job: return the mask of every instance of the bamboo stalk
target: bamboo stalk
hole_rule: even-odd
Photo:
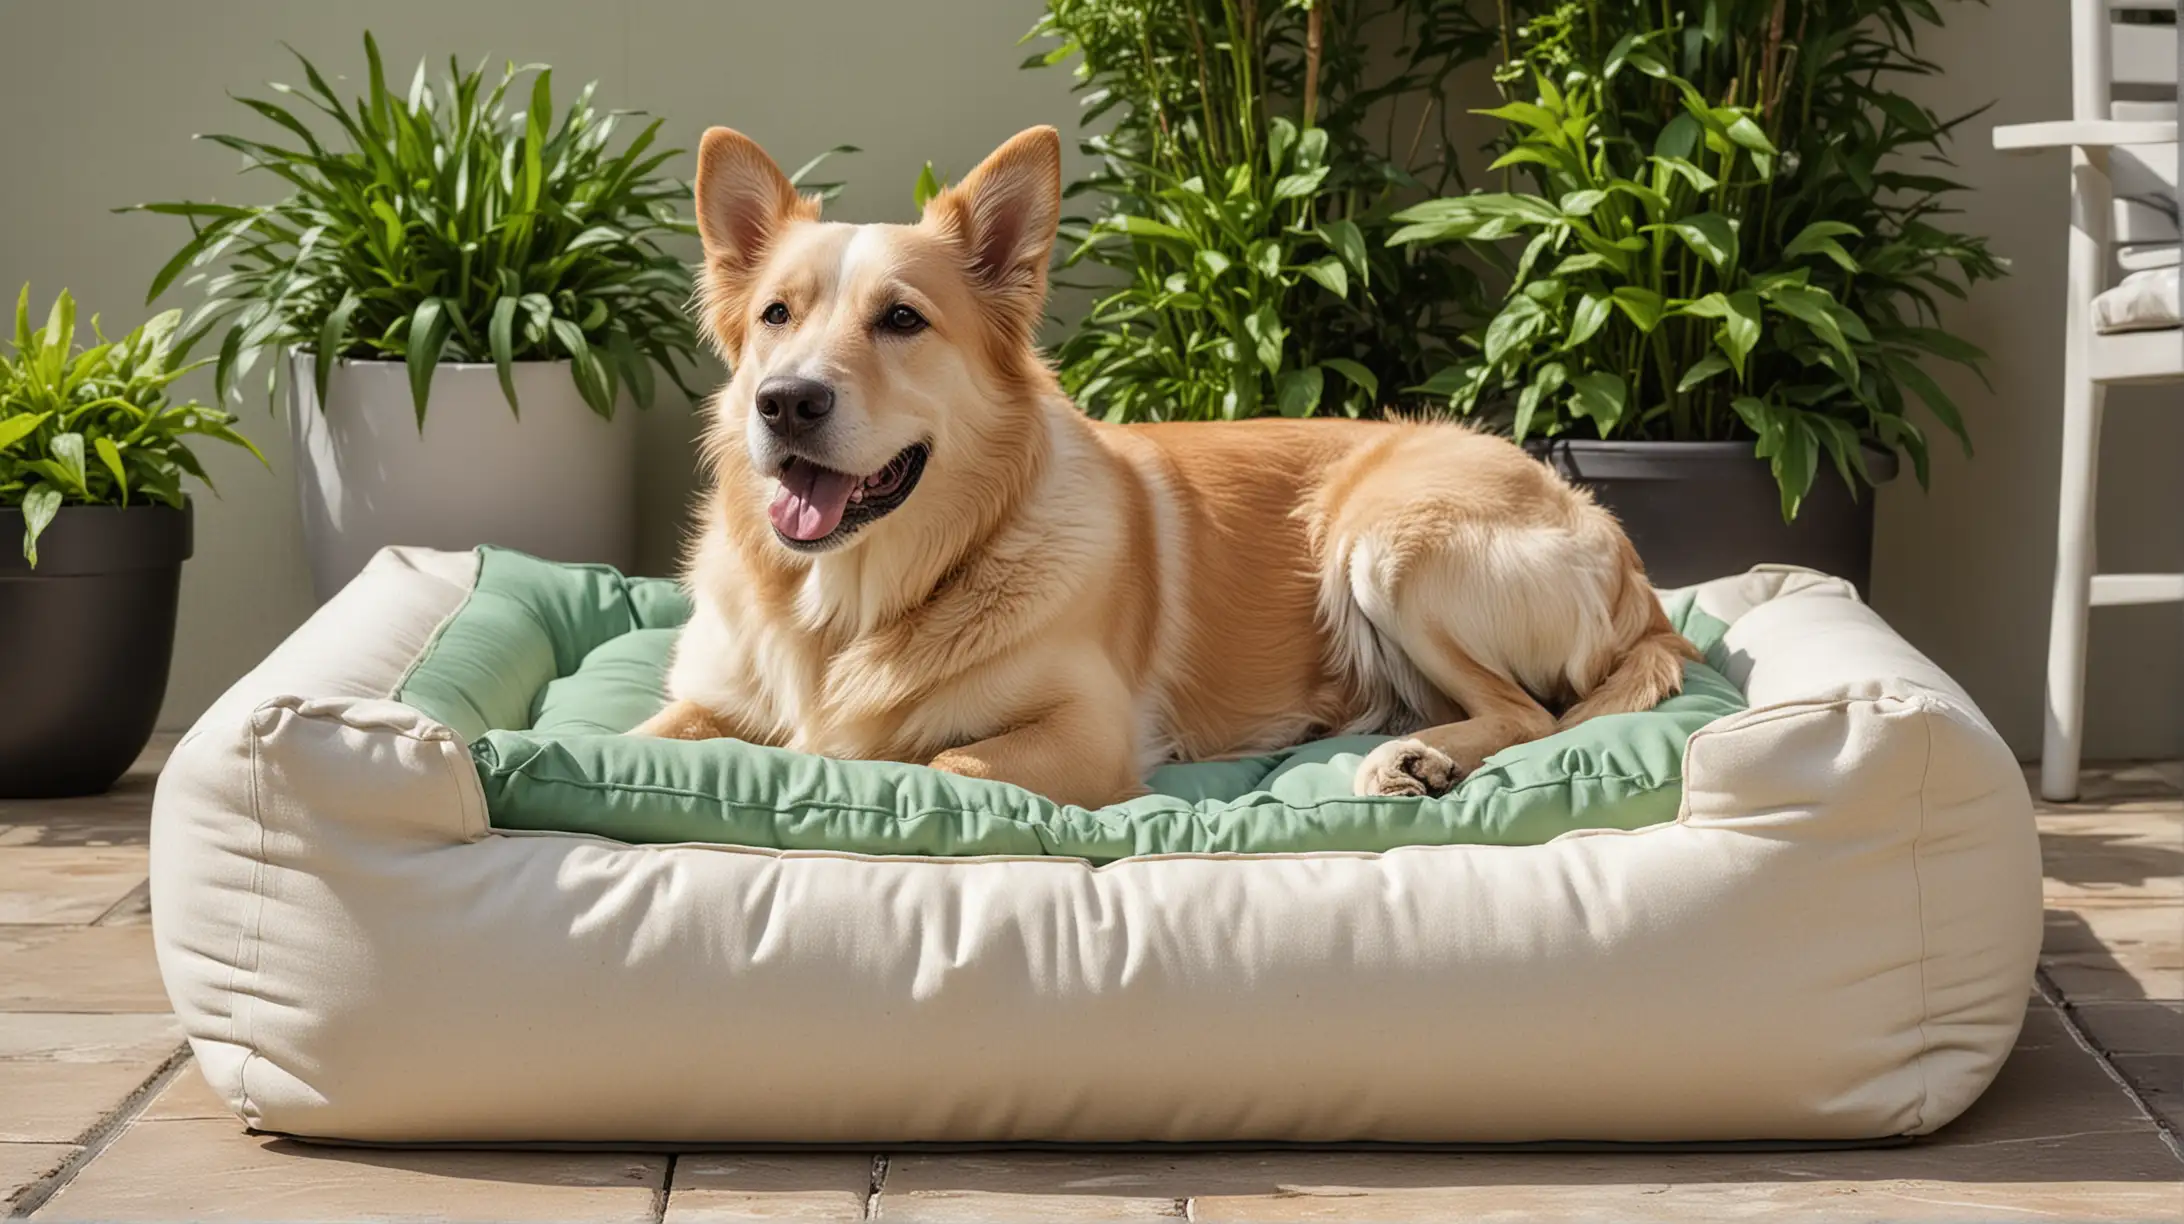
[[[1310,128],[1315,125],[1319,94],[1319,79],[1322,55],[1323,17],[1326,0],[1313,0],[1307,11],[1305,72],[1303,107],[1303,127]]]

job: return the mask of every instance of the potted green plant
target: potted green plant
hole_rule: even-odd
[[[200,364],[187,361],[195,337],[178,335],[181,311],[165,312],[116,341],[108,341],[92,318],[93,346],[76,348],[76,308],[70,293],[60,292],[43,327],[32,331],[27,285],[17,302],[11,356],[0,357],[0,536],[12,542],[0,554],[0,798],[93,794],[109,788],[141,751],[154,727],[169,675],[181,566],[192,553],[192,508],[182,484],[185,475],[210,484],[188,441],[200,436],[258,451],[233,428],[234,418],[218,406],[168,400],[169,385]]]
[[[1063,385],[1088,412],[1114,421],[1374,414],[1457,356],[1457,340],[1483,303],[1476,278],[1458,249],[1389,250],[1399,200],[1449,187],[1457,164],[1441,97],[1459,66],[1486,53],[1492,36],[1464,7],[1431,0],[1050,0],[1029,37],[1054,40],[1025,67],[1074,66],[1096,170],[1069,193],[1095,205],[1087,215],[1064,218],[1065,266],[1098,268],[1091,308],[1054,354]]]
[[[1509,278],[1502,304],[1468,337],[1469,353],[1427,382],[1460,412],[1492,421],[1537,446],[1622,516],[1656,583],[1682,584],[1772,561],[1805,564],[1867,584],[1873,501],[1860,490],[1894,475],[1900,454],[1926,484],[1929,447],[1914,402],[1970,449],[1960,412],[1926,366],[1935,358],[1978,368],[1982,353],[1937,326],[1937,299],[2003,273],[1984,240],[1947,229],[1948,198],[1961,187],[1910,160],[1941,161],[1952,126],[1895,89],[1903,79],[1937,71],[1913,49],[1918,26],[1941,20],[1925,0],[1503,0],[1502,107],[1486,112],[1508,128],[1495,169],[1526,175],[1532,190],[1457,195],[1407,209],[1395,245],[1467,244],[1500,261]],[[1841,479],[1815,481],[1823,459]]]
[[[191,321],[224,324],[215,377],[223,397],[260,369],[271,397],[283,359],[313,583],[322,600],[348,581],[381,546],[398,543],[460,548],[493,541],[557,559],[632,566],[635,546],[635,423],[626,405],[652,401],[657,367],[687,393],[676,364],[694,355],[687,270],[661,243],[692,228],[678,214],[689,190],[660,172],[678,150],[653,150],[658,120],[614,148],[621,112],[596,109],[591,85],[556,120],[549,69],[509,65],[494,79],[451,63],[433,88],[421,62],[407,91],[389,89],[376,43],[366,34],[367,88],[349,103],[299,54],[305,85],[273,87],[304,107],[248,97],[238,101],[279,130],[264,140],[222,134],[203,137],[242,154],[245,170],[280,179],[289,194],[268,206],[179,201],[139,207],[188,219],[192,235],[151,283],[152,298],[188,271],[208,297]],[[527,106],[511,110],[509,92],[530,75]]]

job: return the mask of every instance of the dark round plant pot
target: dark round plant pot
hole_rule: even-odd
[[[0,688],[0,799],[93,795],[109,789],[141,752],[154,728],[167,685],[174,638],[181,567],[193,550],[192,508],[71,506],[62,508],[38,541],[39,563],[34,569],[22,558],[23,516],[19,508],[0,509]]]
[[[1795,521],[1783,522],[1778,489],[1767,462],[1755,457],[1750,441],[1681,443],[1552,439],[1527,447],[1573,482],[1586,488],[1624,524],[1655,586],[1676,587],[1738,573],[1760,564],[1787,564],[1811,568],[1850,580],[1865,597],[1870,577],[1875,498],[1869,489],[1855,499],[1825,457]],[[1864,453],[1869,470],[1877,483],[1893,479],[1899,468],[1894,454],[1869,446]]]

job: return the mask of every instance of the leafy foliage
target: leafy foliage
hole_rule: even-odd
[[[64,504],[184,506],[181,478],[186,474],[212,486],[187,440],[194,434],[241,446],[264,460],[254,446],[232,428],[235,419],[223,409],[196,402],[169,403],[167,389],[177,378],[207,363],[187,361],[196,336],[178,336],[181,311],[166,311],[116,341],[107,341],[95,316],[91,321],[94,345],[76,350],[76,305],[67,290],[59,294],[43,327],[32,331],[27,284],[16,303],[12,357],[0,357],[0,506],[20,507],[26,522],[22,555],[35,567],[38,539]]]
[[[1794,517],[1825,455],[1854,491],[1870,478],[1862,447],[1869,442],[1907,454],[1922,485],[1928,480],[1928,440],[1909,412],[1916,399],[1970,450],[1959,410],[1926,367],[1930,357],[1978,368],[1984,354],[1937,327],[1937,293],[1962,298],[1968,286],[2004,272],[1983,241],[1944,228],[1955,181],[1904,166],[1913,154],[1938,163],[1955,120],[1944,120],[1892,88],[1901,79],[1939,70],[1914,52],[1918,26],[1941,20],[1925,0],[1587,0],[1554,4],[1513,27],[1499,78],[1510,101],[1487,113],[1508,125],[1497,169],[1521,169],[1536,190],[1450,197],[1405,210],[1397,245],[1467,241],[1500,256],[1511,282],[1499,309],[1469,338],[1473,350],[1427,383],[1463,413],[1498,416],[1517,434],[1689,440],[1753,437],[1778,480],[1785,519]]]
[[[1475,278],[1455,250],[1393,250],[1386,245],[1399,195],[1447,189],[1455,162],[1439,100],[1454,69],[1486,52],[1492,40],[1463,4],[1418,0],[1052,0],[1028,38],[1055,39],[1027,68],[1074,60],[1085,125],[1109,125],[1082,142],[1100,168],[1069,191],[1096,200],[1095,214],[1064,219],[1065,265],[1104,269],[1090,313],[1056,351],[1062,382],[1088,409],[1111,420],[1205,419],[1368,411],[1454,357],[1469,303],[1480,302]]]
[[[148,302],[187,270],[208,298],[193,322],[220,320],[227,328],[215,365],[222,396],[269,350],[294,345],[326,355],[407,362],[420,428],[437,361],[492,361],[512,411],[518,407],[510,365],[516,361],[566,359],[583,400],[600,416],[611,416],[621,386],[642,406],[653,399],[655,365],[683,387],[676,363],[692,358],[696,335],[683,307],[691,291],[687,270],[660,242],[693,229],[676,211],[689,190],[659,172],[679,150],[652,151],[660,121],[651,122],[617,153],[608,148],[625,112],[595,110],[590,84],[556,122],[548,67],[507,65],[496,82],[453,63],[435,89],[420,62],[406,94],[388,89],[377,44],[365,35],[368,87],[364,96],[346,104],[311,61],[297,54],[307,85],[270,87],[301,107],[251,97],[237,100],[288,138],[286,145],[225,134],[202,137],[243,154],[245,169],[273,175],[293,189],[282,202],[258,207],[192,202],[145,204],[141,210],[187,218],[193,234],[152,281]],[[532,74],[527,109],[511,112],[503,102],[524,74]],[[321,404],[331,360],[315,363]],[[265,363],[269,396],[277,362]]]

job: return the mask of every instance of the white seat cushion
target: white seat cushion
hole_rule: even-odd
[[[2103,334],[2176,328],[2184,321],[2184,311],[2180,311],[2180,269],[2173,265],[2132,273],[2116,286],[2100,295],[2094,302],[2094,321],[2096,330]]]

